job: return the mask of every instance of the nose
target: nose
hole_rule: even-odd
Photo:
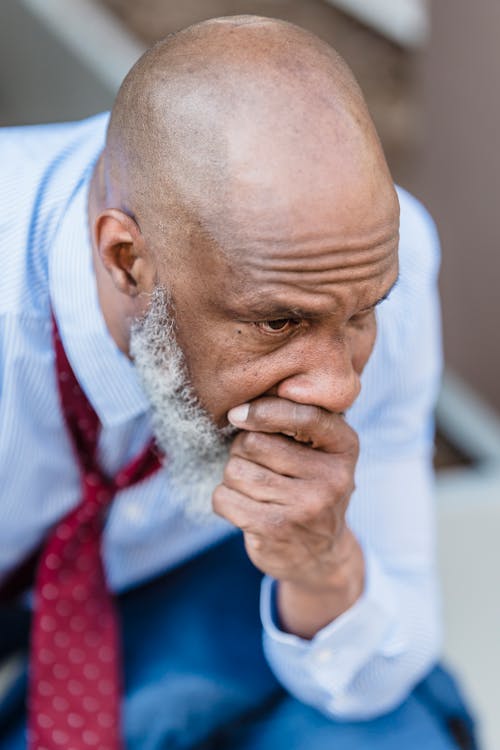
[[[322,352],[305,352],[300,365],[295,372],[280,382],[277,389],[278,396],[300,403],[319,406],[331,412],[340,413],[347,411],[352,405],[359,394],[361,387],[359,375],[354,368],[349,347],[343,342]]]

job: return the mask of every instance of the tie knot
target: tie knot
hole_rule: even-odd
[[[87,500],[101,507],[108,505],[112,499],[116,491],[115,485],[108,478],[96,471],[90,471],[83,474],[84,495]]]

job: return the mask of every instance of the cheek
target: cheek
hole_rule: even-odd
[[[271,362],[263,364],[262,358],[251,355],[244,351],[240,335],[236,330],[225,335],[217,336],[204,336],[200,334],[197,341],[187,339],[183,346],[189,379],[200,402],[210,415],[216,424],[221,427],[227,424],[226,415],[229,409],[265,394],[276,384],[276,368],[271,366]]]
[[[271,395],[280,379],[275,368],[269,368],[262,365],[262,363],[240,361],[236,363],[222,362],[215,370],[212,376],[205,381],[205,407],[209,410],[213,417],[219,424],[221,420],[225,421],[227,412],[233,407],[252,400],[264,395]]]

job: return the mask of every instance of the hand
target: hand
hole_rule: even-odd
[[[360,596],[363,586],[364,567],[359,545],[345,523],[345,514],[354,486],[354,470],[358,455],[358,438],[343,417],[314,406],[300,404],[276,397],[264,397],[249,403],[247,418],[235,419],[243,406],[228,413],[229,420],[242,431],[234,439],[222,483],[214,490],[213,502],[215,511],[243,530],[248,555],[257,567],[280,582],[277,602],[283,627],[308,638],[349,607]]]

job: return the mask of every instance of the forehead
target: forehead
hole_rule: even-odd
[[[352,313],[357,310],[370,307],[388,292],[396,280],[398,271],[397,246],[398,239],[397,234],[379,238],[373,245],[337,250],[327,240],[321,247],[314,247],[303,241],[299,252],[296,247],[290,247],[288,253],[247,252],[239,263],[229,262],[223,271],[212,278],[219,281],[218,290],[224,289],[223,299],[236,312],[240,310],[256,317],[277,316],[295,314],[300,317]]]
[[[327,315],[349,315],[373,305],[390,290],[397,277],[398,218],[383,224],[377,223],[370,228],[356,226],[356,231],[341,231],[338,224],[313,225],[314,231],[301,231],[298,225],[282,224],[278,218],[265,226],[253,223],[251,231],[238,230],[227,239],[223,250],[216,246],[201,254],[186,276],[183,291],[200,310],[212,308],[223,309],[233,317],[243,320],[265,319],[269,317],[311,317]]]
[[[237,198],[230,203],[225,222],[212,234],[219,256],[210,276],[227,297],[258,307],[267,301],[317,311],[331,312],[334,307],[372,303],[371,296],[383,296],[397,276],[397,256],[399,221],[399,207],[394,189],[385,176],[361,180],[351,173],[340,186],[327,175],[323,181],[314,181],[310,175],[300,184],[281,184],[281,192],[263,190],[257,195],[248,185],[243,187],[248,199],[245,206]]]
[[[327,126],[318,130],[318,137],[305,139],[302,133],[257,138],[255,128],[229,133],[230,167],[215,190],[206,196],[198,214],[200,219],[191,241],[191,252],[186,260],[184,289],[197,287],[202,299],[210,295],[234,302],[254,302],[268,299],[297,306],[330,306],[351,303],[356,296],[361,300],[379,292],[382,296],[397,276],[397,248],[399,221],[399,207],[395,191],[382,154],[377,144],[349,128],[333,137]],[[339,143],[341,136],[348,140]]]

